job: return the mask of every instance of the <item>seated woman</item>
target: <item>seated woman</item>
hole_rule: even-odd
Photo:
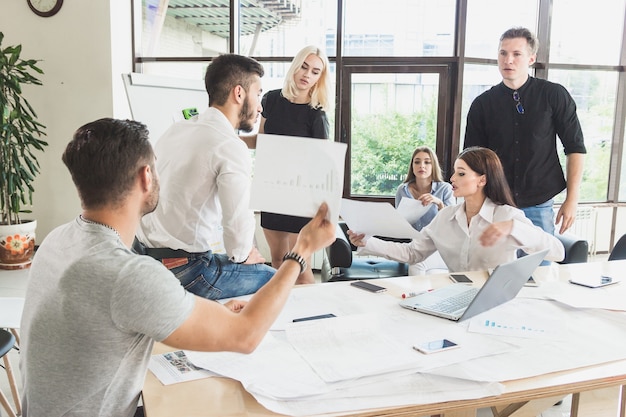
[[[423,261],[434,252],[438,251],[451,272],[457,272],[488,269],[517,258],[517,252],[519,248],[528,253],[532,253],[545,249],[550,249],[545,259],[559,262],[564,256],[564,249],[559,240],[531,223],[520,209],[515,208],[509,187],[506,181],[500,160],[494,152],[486,148],[472,147],[464,150],[458,157],[454,165],[454,175],[450,178],[454,196],[464,198],[464,203],[443,208],[427,226],[409,243],[390,242],[371,237],[367,239],[364,234],[352,231],[347,231],[351,242],[357,247],[360,254],[376,255],[411,264]]]
[[[395,207],[398,208],[402,199],[406,198],[418,200],[425,206],[430,205],[427,211],[411,225],[418,231],[430,223],[437,213],[446,206],[454,205],[456,201],[450,184],[444,181],[439,162],[435,153],[427,146],[421,146],[414,150],[409,164],[408,171],[405,181],[398,187],[395,198]],[[416,264],[409,265],[409,275],[423,275],[428,271],[447,270],[446,265],[437,251],[427,259]]]

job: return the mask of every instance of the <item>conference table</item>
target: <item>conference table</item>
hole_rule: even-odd
[[[497,395],[492,395],[460,399],[449,397],[444,401],[428,401],[412,404],[364,409],[355,404],[354,410],[311,414],[327,416],[429,416],[462,417],[476,416],[477,409],[490,408],[495,417],[534,417],[572,393],[571,416],[582,417],[626,417],[626,394],[623,387],[626,383],[626,355],[584,366],[516,379],[498,381],[503,388]],[[265,417],[285,415],[268,410],[257,401],[254,396],[247,392],[239,381],[224,377],[211,377],[187,382],[165,385],[152,373],[148,372],[143,389],[142,398],[146,417],[183,416],[187,417],[204,416],[236,417],[243,416]],[[606,261],[593,263],[543,266],[538,268],[532,276],[539,282],[539,289],[566,283],[573,277],[587,276],[596,273],[623,279],[623,283],[611,286],[620,291],[626,291],[626,261]],[[395,306],[407,289],[418,291],[435,288],[451,284],[447,274],[379,279],[374,282],[387,288],[387,292],[377,296],[392,299]],[[349,286],[347,282],[314,284],[321,291],[337,292]],[[488,271],[465,272],[478,286],[488,278]],[[176,350],[157,342],[154,349],[156,355]],[[625,314],[623,310],[603,311],[621,320]],[[366,292],[354,289],[355,297],[365,297]],[[589,294],[598,294],[597,289],[588,289]],[[294,292],[304,291],[304,287],[295,287]],[[397,306],[401,310],[418,315],[423,313],[412,312]],[[602,346],[598,346],[597,354],[602,354]],[[588,347],[580,355],[590,354]],[[584,307],[576,314],[586,314]],[[434,317],[443,324],[447,320]],[[624,336],[619,329],[615,336]],[[531,289],[522,289],[528,294]],[[590,312],[598,310],[591,307]],[[295,381],[299,375],[293,375]]]

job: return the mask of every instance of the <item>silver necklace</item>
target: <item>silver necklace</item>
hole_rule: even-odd
[[[118,231],[112,227],[106,224],[90,220],[86,218],[81,214],[79,216],[81,220],[87,223],[97,225],[102,226],[111,230],[115,232],[120,239],[121,237]]]

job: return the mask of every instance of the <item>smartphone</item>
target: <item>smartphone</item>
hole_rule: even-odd
[[[313,316],[305,317],[293,319],[293,322],[298,322],[312,320],[329,318],[336,317],[334,314],[330,313],[328,314],[319,315]]]
[[[351,285],[358,288],[368,291],[372,292],[377,293],[383,292],[387,290],[385,287],[380,286],[364,281],[354,281],[349,284]]]
[[[573,278],[569,280],[570,283],[579,285],[591,288],[597,288],[609,285],[616,284],[620,282],[620,280],[607,276],[594,276],[596,277]]]
[[[455,348],[459,346],[458,344],[448,339],[439,339],[412,346],[415,349],[422,353],[427,354],[439,352]]]
[[[463,274],[450,274],[449,276],[452,281],[456,283],[468,283],[468,284],[473,282],[470,278]]]

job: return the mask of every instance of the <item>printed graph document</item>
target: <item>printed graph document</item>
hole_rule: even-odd
[[[150,371],[165,385],[205,378],[215,376],[213,372],[197,367],[192,363],[188,359],[183,351],[176,351],[157,355],[152,355],[150,359],[149,366]]]
[[[350,229],[356,232],[372,236],[374,235],[395,238],[412,238],[418,234],[418,231],[413,228],[409,223],[394,207],[387,203],[383,202],[370,202],[342,199],[340,214]]]
[[[313,217],[323,201],[329,205],[330,221],[338,221],[344,177],[344,166],[347,144],[326,140],[278,135],[258,134],[257,141],[254,175],[252,184],[250,205],[252,209],[275,213],[306,217]]]

